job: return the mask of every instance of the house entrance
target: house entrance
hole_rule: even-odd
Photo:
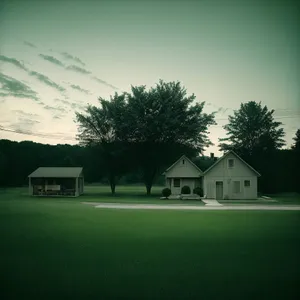
[[[216,200],[222,200],[223,198],[223,181],[216,181]]]

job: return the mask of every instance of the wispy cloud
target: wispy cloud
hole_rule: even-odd
[[[34,71],[30,71],[29,74],[30,75],[37,78],[40,81],[44,83],[49,86],[54,88],[61,92],[65,91],[65,88],[56,83],[47,77],[47,76],[40,73]]]
[[[65,67],[63,63],[57,59],[55,57],[42,54],[39,54],[39,56],[43,58],[43,59],[48,61],[56,65],[63,67]]]
[[[85,74],[91,74],[91,72],[79,67],[74,65],[71,65],[66,68],[68,70],[74,71],[78,73]]]
[[[76,103],[72,103],[71,105],[72,109],[86,110],[84,109],[87,107],[81,104]]]
[[[70,54],[66,52],[62,52],[64,53],[61,53],[64,58],[66,59],[73,60],[73,61],[78,63],[82,65],[83,66],[85,66],[85,62],[84,64],[78,57],[73,56]]]
[[[58,111],[62,113],[67,113],[67,110],[64,108],[60,106],[52,106],[46,105],[45,104],[44,109],[56,112],[58,112]]]
[[[14,112],[19,115],[24,117],[35,118],[40,116],[38,114],[28,113],[21,110],[12,110],[12,112]]]
[[[28,46],[33,48],[37,48],[35,45],[27,41],[24,41],[24,44]]]
[[[70,86],[74,89],[86,94],[91,94],[90,91],[87,90],[80,87],[81,86],[71,84]]]
[[[94,76],[91,78],[97,81],[97,82],[105,85],[112,88],[112,89],[116,90],[120,90],[119,88],[113,85],[108,83],[105,81],[98,78]]]
[[[19,117],[16,122],[12,123],[9,124],[10,129],[14,130],[15,132],[28,134],[32,133],[33,130],[36,125],[40,123],[40,121],[34,120],[30,118],[20,117]]]
[[[1,96],[5,97],[10,96],[11,96],[19,98],[29,98],[38,101],[39,99],[36,92],[33,90],[27,85],[16,79],[6,75],[2,73],[0,73],[0,82],[2,85],[1,90],[0,88]]]
[[[57,98],[53,100],[56,102],[60,102],[66,105],[70,105],[70,102],[65,100],[59,99],[58,100]]]
[[[8,57],[3,55],[0,55],[0,61],[6,62],[14,65],[18,67],[23,70],[28,71],[28,70],[24,65],[24,64],[17,60],[18,59]]]

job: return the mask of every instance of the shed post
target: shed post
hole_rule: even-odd
[[[75,184],[75,196],[78,196],[79,195],[78,186],[78,177],[76,177]]]
[[[84,192],[84,177],[82,177],[82,195]]]
[[[29,177],[29,195],[32,195],[32,188],[31,181],[31,177]]]

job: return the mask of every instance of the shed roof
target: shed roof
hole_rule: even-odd
[[[83,169],[82,167],[40,167],[31,173],[28,177],[33,177],[37,178],[41,177],[45,177],[52,178],[50,177],[65,178],[74,178],[79,177]]]

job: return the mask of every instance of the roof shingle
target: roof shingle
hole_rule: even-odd
[[[82,172],[83,168],[81,167],[40,167],[31,173],[28,177],[33,177],[37,178],[41,177],[45,177],[52,178],[50,177],[63,178],[75,178],[80,176]]]

